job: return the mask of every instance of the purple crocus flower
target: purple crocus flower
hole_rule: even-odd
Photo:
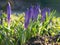
[[[24,25],[26,29],[28,26],[30,21],[31,15],[30,16],[31,13],[30,9],[27,9],[26,13],[25,11],[25,25]]]
[[[34,10],[32,5],[29,9],[32,21],[34,20]]]
[[[38,6],[32,7],[34,6],[30,6],[30,7],[25,13],[25,28],[27,28],[29,24],[30,20],[31,18],[33,22],[35,19],[36,21],[39,11],[39,7]]]
[[[8,24],[8,28],[10,28],[10,21],[11,9],[10,3],[8,1],[7,8],[7,14]]]
[[[34,5],[36,6],[31,6],[30,10],[31,12],[32,21],[38,20],[37,19],[39,12],[40,6],[38,5]]]
[[[36,21],[39,13],[40,6],[38,4],[34,6],[34,18]]]
[[[27,11],[25,13],[25,28],[27,28],[29,24],[31,17],[33,20],[33,15],[34,15],[33,11],[33,7],[31,5],[29,9],[27,9]]]
[[[25,25],[24,23],[25,28],[27,28],[29,23],[28,16],[29,12],[27,8],[27,11],[25,13]]]
[[[45,9],[47,10],[49,16],[50,14],[50,8]]]
[[[50,14],[50,9],[48,8],[44,8],[43,10],[42,8],[41,14],[42,16],[41,21],[43,22],[45,20],[46,16],[46,13],[47,11],[49,16]]]

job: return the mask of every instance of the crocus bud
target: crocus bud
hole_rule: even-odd
[[[29,24],[30,20],[33,16],[33,10],[32,6],[28,9],[27,10],[25,13],[25,28],[27,28]]]
[[[50,9],[48,8],[44,8],[43,10],[42,8],[41,15],[41,21],[43,22],[45,20],[46,16],[46,12],[47,12],[49,16],[50,14]]]
[[[27,9],[25,13],[25,22],[24,27],[27,28],[29,23],[29,9]]]
[[[10,30],[10,21],[11,9],[10,3],[8,1],[7,8],[7,15],[8,27]]]
[[[40,7],[37,3],[34,7],[34,20],[37,20],[40,8]]]

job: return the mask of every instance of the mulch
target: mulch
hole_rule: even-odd
[[[51,36],[35,36],[30,38],[26,43],[26,45],[60,45],[60,35],[57,35],[53,37]],[[58,41],[56,40],[59,39]]]

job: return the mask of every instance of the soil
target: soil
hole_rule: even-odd
[[[26,45],[60,45],[60,44],[56,43],[59,42],[60,43],[60,35],[57,35],[53,37],[52,36],[36,36],[29,39],[26,44]],[[59,39],[59,40],[58,40]],[[58,41],[57,40],[58,40]]]

